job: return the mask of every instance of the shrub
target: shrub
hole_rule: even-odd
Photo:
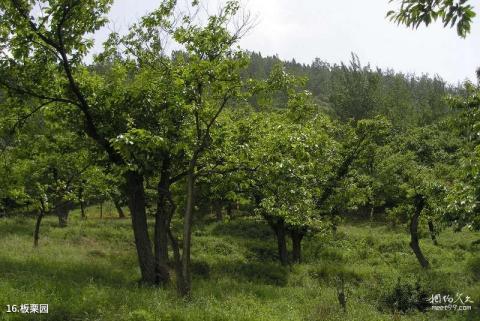
[[[421,287],[418,281],[414,282],[398,279],[397,283],[392,287],[386,290],[383,294],[383,296],[380,301],[380,310],[386,309],[395,312],[397,311],[405,313],[413,310],[426,311],[429,305],[427,300],[428,296],[427,292]]]
[[[328,282],[332,282],[336,280],[336,278],[342,278],[346,281],[358,283],[362,280],[361,276],[353,270],[346,267],[340,263],[324,263],[319,265],[313,269],[309,272],[310,276],[315,279],[324,280]]]
[[[209,264],[203,261],[193,261],[191,264],[191,268],[192,274],[194,274],[197,276],[204,278],[209,278],[210,276],[210,269]]]
[[[288,269],[279,265],[275,263],[243,263],[245,264],[240,264],[234,267],[234,273],[250,281],[259,281],[263,283],[274,285],[285,286],[288,280]]]

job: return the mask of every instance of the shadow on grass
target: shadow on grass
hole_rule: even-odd
[[[237,238],[254,239],[266,240],[273,237],[273,233],[270,227],[265,223],[261,221],[255,220],[242,219],[238,219],[225,224],[219,224],[214,227],[212,231],[213,235],[239,237]]]
[[[269,285],[283,286],[287,285],[289,272],[290,272],[288,267],[283,267],[277,263],[269,262],[218,262],[213,265],[212,268],[217,275],[222,275],[240,281],[246,281]]]
[[[135,285],[129,277],[127,271],[121,271],[108,264],[96,264],[87,260],[83,264],[68,262],[59,262],[54,260],[46,262],[39,259],[27,259],[20,261],[0,256],[0,274],[7,279],[15,280],[15,285],[18,289],[24,287],[29,288],[32,284],[32,280],[43,280],[47,283],[52,282],[56,288],[75,286],[82,286],[94,283],[101,286],[117,287],[123,287]]]

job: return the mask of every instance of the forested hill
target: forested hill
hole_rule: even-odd
[[[349,63],[331,64],[318,58],[308,65],[298,63],[294,61],[282,61],[276,56],[263,56],[259,53],[251,52],[251,58],[250,63],[245,73],[246,77],[257,79],[266,79],[276,64],[282,64],[287,73],[305,78],[305,88],[312,93],[318,105],[330,114],[343,120],[368,118],[380,114],[389,118],[396,127],[404,128],[429,124],[451,111],[444,98],[449,94],[458,93],[460,89],[446,82],[438,76],[432,77],[425,75],[420,76],[396,72],[390,69],[384,70],[362,64],[354,53]],[[280,97],[277,106],[285,106],[285,102]]]

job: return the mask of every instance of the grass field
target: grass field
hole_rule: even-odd
[[[471,243],[480,238],[480,233],[443,231],[439,238],[440,246],[434,246],[427,237],[421,244],[433,267],[428,271],[422,271],[408,245],[408,236],[403,228],[391,229],[384,226],[373,226],[367,223],[346,224],[340,227],[335,240],[330,233],[314,235],[304,241],[304,263],[287,268],[280,267],[276,260],[275,242],[270,229],[260,220],[245,218],[199,225],[194,232],[193,253],[193,297],[189,300],[182,300],[177,296],[173,285],[164,289],[147,288],[138,286],[139,273],[129,219],[123,220],[106,217],[100,220],[91,208],[88,221],[81,221],[77,213],[71,214],[68,228],[58,228],[56,218],[46,218],[42,226],[39,249],[32,248],[33,219],[25,218],[0,219],[0,320],[49,320],[156,321],[285,320],[335,320],[350,321],[402,320],[480,320],[480,246]],[[470,296],[473,302],[471,312],[441,311],[419,312],[414,306],[419,297],[440,293],[454,295],[458,292]],[[6,304],[17,305],[32,303],[49,303],[49,315],[6,313]],[[342,278],[345,283],[347,310],[343,311],[338,303],[337,290]],[[394,312],[394,307],[405,308],[406,312]]]

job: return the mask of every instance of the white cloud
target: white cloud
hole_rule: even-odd
[[[357,53],[363,63],[367,63],[384,68],[392,68],[398,71],[408,72],[438,74],[450,82],[462,81],[466,78],[475,79],[475,69],[480,66],[480,22],[477,18],[473,23],[472,33],[465,39],[458,38],[454,29],[445,29],[437,24],[426,28],[422,27],[415,31],[392,23],[385,18],[385,14],[392,7],[388,0],[335,0],[244,0],[244,5],[253,15],[258,17],[258,25],[240,42],[243,48],[254,51],[259,51],[266,55],[278,54],[281,58],[290,59],[309,64],[316,57],[331,63],[336,63],[349,60],[351,51]],[[116,28],[123,28],[157,5],[159,0],[116,0],[110,16]],[[221,0],[207,0],[208,9],[215,9]],[[106,30],[97,39],[104,39]]]

